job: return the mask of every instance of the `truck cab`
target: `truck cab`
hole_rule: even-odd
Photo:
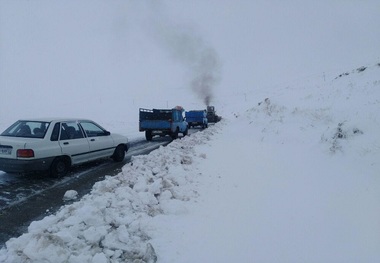
[[[221,119],[221,117],[216,114],[215,107],[213,106],[207,106],[207,117],[208,123],[216,123],[220,121]]]
[[[178,106],[172,109],[144,109],[140,108],[139,113],[139,131],[145,131],[145,136],[148,141],[151,141],[154,136],[164,136],[169,135],[174,139],[178,138],[178,134],[181,133],[186,136],[188,132],[188,124],[185,120],[183,116],[184,109]]]

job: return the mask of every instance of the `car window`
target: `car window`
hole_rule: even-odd
[[[79,126],[77,122],[62,122],[61,128],[60,139],[61,140],[68,140],[84,138],[83,132],[82,131]]]
[[[53,141],[58,141],[60,129],[60,123],[56,123],[53,129],[50,140]]]
[[[21,120],[14,123],[1,134],[3,136],[17,137],[32,138],[44,138],[50,123],[49,122],[31,121],[23,120]]]
[[[80,124],[85,132],[87,137],[89,137],[104,136],[109,135],[109,132],[108,132],[100,126],[93,122],[81,121]]]

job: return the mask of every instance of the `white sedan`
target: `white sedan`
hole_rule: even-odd
[[[93,121],[89,120],[67,119],[35,119],[31,120],[20,120],[16,122],[4,131],[0,136],[0,170],[9,173],[22,173],[34,171],[48,171],[52,177],[60,177],[65,175],[71,166],[103,158],[111,158],[117,162],[123,161],[129,146],[128,138],[124,136],[116,134],[112,134]]]

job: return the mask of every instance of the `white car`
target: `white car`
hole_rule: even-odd
[[[34,171],[48,171],[52,177],[60,177],[65,175],[71,166],[102,158],[110,157],[115,161],[120,162],[124,160],[125,154],[129,146],[128,138],[124,136],[116,134],[112,134],[96,123],[90,120],[74,119],[34,119],[32,120],[19,120],[13,124],[0,135],[0,170],[9,173],[24,173]]]

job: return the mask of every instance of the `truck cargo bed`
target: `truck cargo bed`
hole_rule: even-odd
[[[140,121],[140,130],[151,129],[153,130],[158,129],[166,129],[170,130],[171,126],[171,125],[170,121],[160,120],[144,120]]]

